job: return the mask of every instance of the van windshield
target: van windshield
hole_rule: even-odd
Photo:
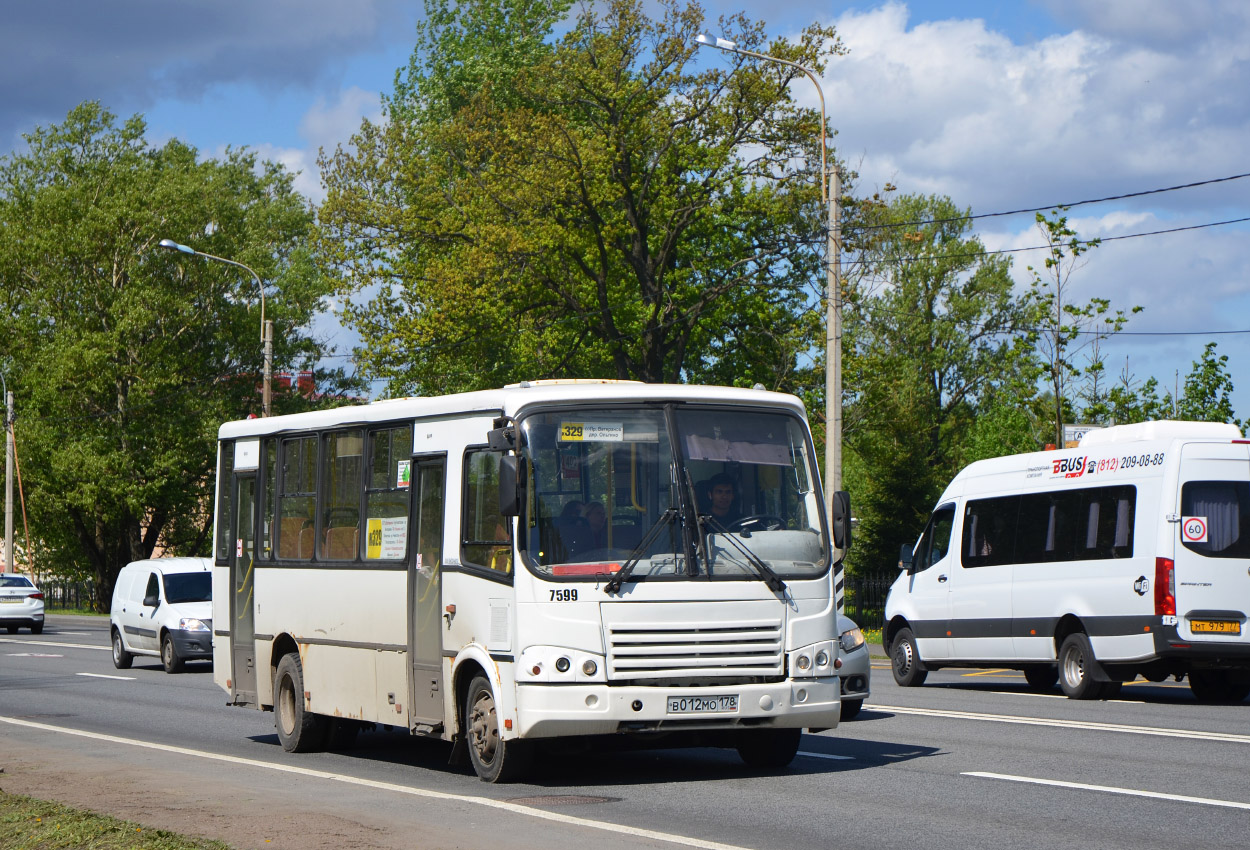
[[[164,576],[164,580],[166,601],[170,603],[183,603],[211,601],[211,573],[207,571],[179,574],[168,574]]]

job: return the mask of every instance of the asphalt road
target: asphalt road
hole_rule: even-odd
[[[745,768],[732,750],[551,751],[529,784],[490,787],[462,768],[447,766],[448,745],[383,730],[361,736],[349,753],[286,754],[277,743],[270,714],[227,707],[207,665],[190,664],[183,675],[165,675],[156,658],[139,658],[127,672],[112,668],[104,619],[50,615],[45,633],[0,636],[0,787],[87,805],[146,823],[222,838],[239,847],[463,847],[536,848],[735,847],[825,850],[829,848],[1200,847],[1246,847],[1250,800],[1245,767],[1250,750],[1250,705],[1196,705],[1184,683],[1128,684],[1117,701],[1089,703],[1029,692],[1021,675],[1010,671],[941,671],[918,689],[896,688],[882,658],[874,663],[873,694],[859,717],[830,732],[807,736],[792,767],[770,775]]]

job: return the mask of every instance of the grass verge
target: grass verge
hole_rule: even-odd
[[[51,850],[87,848],[94,850],[231,850],[230,845],[214,840],[191,837],[156,829],[149,829],[137,824],[55,803],[0,791],[0,850]]]

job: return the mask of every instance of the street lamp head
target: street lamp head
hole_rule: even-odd
[[[737,47],[736,43],[726,39],[715,37],[705,33],[701,33],[694,38],[697,44],[704,46],[710,46],[729,51],[735,51]]]
[[[170,239],[163,239],[157,244],[161,247],[193,255],[197,253],[196,251],[188,246],[177,243]]]

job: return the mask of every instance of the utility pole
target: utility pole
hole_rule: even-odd
[[[13,493],[15,449],[13,429],[14,419],[14,396],[7,388],[7,381],[4,381],[5,407],[4,429],[5,437],[5,558],[3,571],[15,572],[15,559],[13,553]]]

